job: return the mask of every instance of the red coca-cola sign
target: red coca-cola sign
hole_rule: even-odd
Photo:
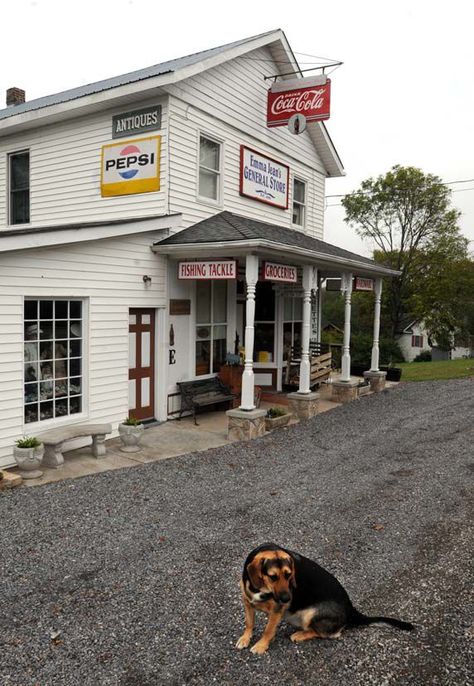
[[[268,91],[267,110],[267,126],[272,127],[286,125],[291,116],[298,114],[303,114],[308,122],[327,120],[330,115],[330,80],[323,85],[311,86],[279,92]]]

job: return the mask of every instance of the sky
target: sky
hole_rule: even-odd
[[[12,86],[22,87],[31,99],[130,71],[277,28],[283,29],[303,69],[313,66],[315,56],[344,62],[332,75],[331,117],[326,126],[343,162],[347,176],[326,181],[327,196],[337,196],[357,189],[363,179],[386,173],[395,164],[412,165],[439,176],[445,182],[471,180],[451,185],[453,205],[461,211],[460,227],[474,251],[474,71],[474,3],[470,0],[399,0],[395,3],[376,0],[299,1],[295,3],[246,1],[232,2],[161,2],[151,0],[0,0],[0,94]],[[344,223],[344,212],[338,197],[327,197],[325,216],[325,241],[369,256],[373,247],[356,236],[355,231]]]

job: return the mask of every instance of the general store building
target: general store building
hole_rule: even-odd
[[[323,122],[311,122],[303,133],[294,136],[285,125],[269,129],[266,120],[268,82],[263,76],[298,73],[298,66],[283,31],[278,30],[111,79],[30,101],[16,88],[8,90],[7,107],[0,111],[0,292],[0,467],[12,464],[12,443],[23,435],[37,435],[48,428],[86,421],[119,423],[130,413],[138,418],[165,421],[179,412],[178,381],[215,375],[229,353],[246,357],[242,409],[252,411],[254,384],[280,390],[285,363],[285,345],[299,343],[306,349],[310,337],[318,340],[319,285],[326,276],[342,277],[346,294],[346,311],[349,322],[352,276],[371,277],[380,285],[381,277],[393,273],[370,260],[323,242],[325,178],[341,176],[344,169]],[[300,392],[308,392],[304,368]],[[346,377],[349,351],[347,339],[345,366]]]

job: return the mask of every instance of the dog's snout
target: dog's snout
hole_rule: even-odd
[[[279,596],[279,601],[282,603],[286,603],[290,601],[290,594],[287,592],[281,592]]]

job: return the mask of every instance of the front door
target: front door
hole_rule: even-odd
[[[155,363],[154,357],[155,343],[155,311],[151,309],[134,308],[129,310],[129,416],[136,419],[145,420],[154,418],[154,385]]]

